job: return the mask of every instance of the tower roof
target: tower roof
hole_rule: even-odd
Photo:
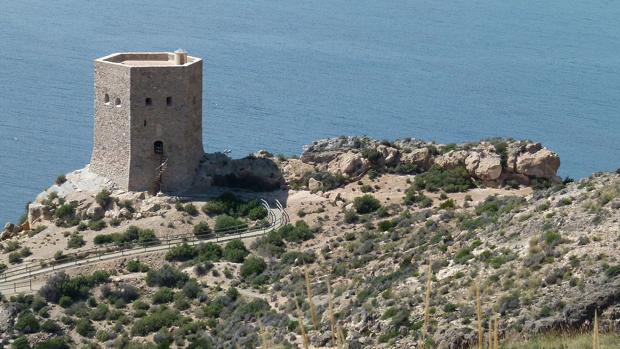
[[[98,61],[107,63],[118,64],[130,67],[134,67],[181,66],[190,65],[201,60],[200,58],[189,56],[188,55],[186,63],[180,65],[175,62],[175,52],[124,52],[122,53],[114,53],[110,55],[96,59]]]

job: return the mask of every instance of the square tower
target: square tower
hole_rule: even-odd
[[[178,193],[188,190],[191,186],[204,153],[202,142],[202,60],[179,50],[173,53],[165,52],[133,53],[117,53],[95,60],[94,69],[94,141],[90,170],[110,179],[123,189],[133,191],[144,191],[148,190]]]

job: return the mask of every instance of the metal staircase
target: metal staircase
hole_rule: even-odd
[[[153,184],[151,192],[154,196],[155,195],[161,191],[161,185],[163,177],[163,175],[167,167],[168,158],[162,155],[160,162],[160,164],[156,169],[156,175]]]

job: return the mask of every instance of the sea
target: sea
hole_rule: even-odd
[[[24,211],[24,206],[60,175],[85,166],[89,162],[93,135],[93,59],[118,51],[173,51],[179,48],[204,59],[204,146],[207,151],[231,150],[237,159],[262,148],[277,154],[300,154],[303,145],[316,139],[344,135],[366,135],[387,140],[408,137],[451,143],[500,136],[539,141],[561,155],[561,177],[581,178],[594,172],[616,170],[620,164],[620,2],[611,0],[510,0],[355,0],[196,0],[2,1],[0,8],[0,222],[15,221]]]

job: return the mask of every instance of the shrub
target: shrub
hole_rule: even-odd
[[[373,212],[379,209],[381,206],[380,202],[373,196],[369,194],[366,194],[362,196],[355,198],[353,204],[355,209],[357,213],[361,214],[365,214]]]
[[[196,247],[198,256],[201,261],[219,261],[223,254],[223,251],[221,246],[215,243],[211,242],[201,243]]]
[[[192,299],[196,298],[200,295],[202,294],[202,289],[201,287],[195,279],[190,279],[184,286],[182,290],[184,295],[189,298]]]
[[[72,278],[63,272],[57,274],[48,279],[45,285],[40,289],[39,294],[49,302],[57,303],[64,296],[73,301],[86,298],[90,293],[92,287],[108,281],[109,275],[107,272],[101,271],[97,271],[90,275],[80,275]]]
[[[295,223],[294,225],[288,224],[284,226],[279,229],[274,233],[279,239],[283,239],[290,242],[296,242],[305,241],[310,239],[314,237],[313,233],[305,222],[300,220]]]
[[[131,330],[131,334],[135,336],[145,336],[151,333],[156,332],[162,328],[171,326],[179,319],[179,315],[176,311],[163,307],[157,311],[152,314],[135,321]]]
[[[454,209],[456,205],[454,200],[452,199],[448,199],[440,204],[439,207],[441,209]]]
[[[359,220],[359,215],[353,210],[346,210],[345,213],[344,218],[344,222],[348,224],[353,224],[358,222]]]
[[[185,205],[183,211],[187,213],[192,216],[196,216],[198,214],[198,210],[197,209],[192,203],[189,203]]]
[[[56,178],[55,183],[55,184],[59,186],[66,182],[66,180],[67,180],[65,175],[60,175]]]
[[[41,324],[41,330],[45,332],[54,334],[58,334],[62,332],[62,328],[54,321],[49,319],[47,320]]]
[[[5,263],[0,262],[0,274],[1,274],[8,268]]]
[[[196,249],[192,246],[188,245],[187,243],[184,243],[173,247],[166,253],[165,258],[168,261],[187,261],[192,259],[196,257],[197,253]]]
[[[63,337],[52,337],[52,338],[45,341],[41,342],[36,345],[35,345],[33,349],[68,349],[70,348],[66,341],[67,340]]]
[[[217,217],[215,224],[215,231],[227,231],[231,230],[242,229],[248,226],[244,222],[237,218],[225,214]]]
[[[22,262],[23,260],[21,254],[18,252],[13,252],[9,254],[8,259],[9,263],[13,264],[17,264]]]
[[[104,208],[106,207],[110,204],[111,200],[111,194],[108,190],[104,189],[103,189],[95,196],[95,200],[100,206]]]
[[[23,333],[35,333],[39,331],[40,325],[38,321],[34,315],[29,311],[25,311],[19,315],[17,321],[13,327]]]
[[[150,270],[147,272],[146,281],[148,286],[163,286],[172,288],[174,287],[181,288],[189,278],[185,273],[178,269],[170,265],[167,264],[158,270]]]
[[[100,220],[93,220],[89,221],[87,225],[89,229],[93,230],[94,231],[99,231],[105,228],[107,225],[103,219],[98,219]]]
[[[607,276],[607,277],[612,278],[618,275],[620,275],[620,265],[613,265],[615,266],[611,266],[605,271]]]
[[[465,167],[460,166],[452,169],[445,170],[437,166],[433,166],[430,170],[425,173],[416,176],[414,180],[414,187],[418,190],[425,190],[433,192],[441,189],[449,193],[466,191],[467,190],[474,187],[474,184],[470,177],[468,172]]]
[[[205,237],[211,233],[212,232],[207,222],[203,221],[202,221],[195,225],[194,224],[193,231],[194,235],[198,237]]]
[[[227,243],[223,251],[223,255],[224,259],[234,263],[242,263],[245,258],[249,253],[246,248],[243,242],[238,239],[234,239]]]
[[[79,220],[75,218],[75,211],[76,203],[67,203],[63,204],[56,209],[54,213],[56,220],[56,224],[59,226],[73,226],[79,224]]]
[[[285,253],[281,257],[281,262],[284,264],[291,264],[296,263],[294,264],[300,265],[312,263],[316,260],[316,256],[313,253],[309,252],[290,251]]]
[[[73,233],[67,243],[67,248],[74,249],[80,248],[81,247],[85,245],[86,243],[81,235],[77,233]]]
[[[89,338],[94,336],[95,334],[95,330],[90,320],[86,319],[79,319],[76,323],[75,328],[76,332],[82,336],[84,337],[88,337]]]
[[[250,257],[246,258],[241,267],[240,272],[242,277],[246,278],[253,275],[258,275],[262,273],[267,267],[267,265],[263,259],[255,256]]]
[[[170,288],[166,287],[160,287],[153,295],[152,300],[153,304],[158,304],[171,303],[174,298],[174,293]]]
[[[104,244],[108,244],[114,242],[113,236],[109,234],[102,234],[95,236],[94,241],[94,243],[97,245]]]
[[[31,349],[28,340],[26,336],[21,336],[17,338],[16,338],[12,344],[11,347],[13,349]]]
[[[127,264],[127,268],[128,272],[132,273],[139,272],[146,272],[149,270],[149,266],[143,263],[142,263],[138,260],[130,260]]]

